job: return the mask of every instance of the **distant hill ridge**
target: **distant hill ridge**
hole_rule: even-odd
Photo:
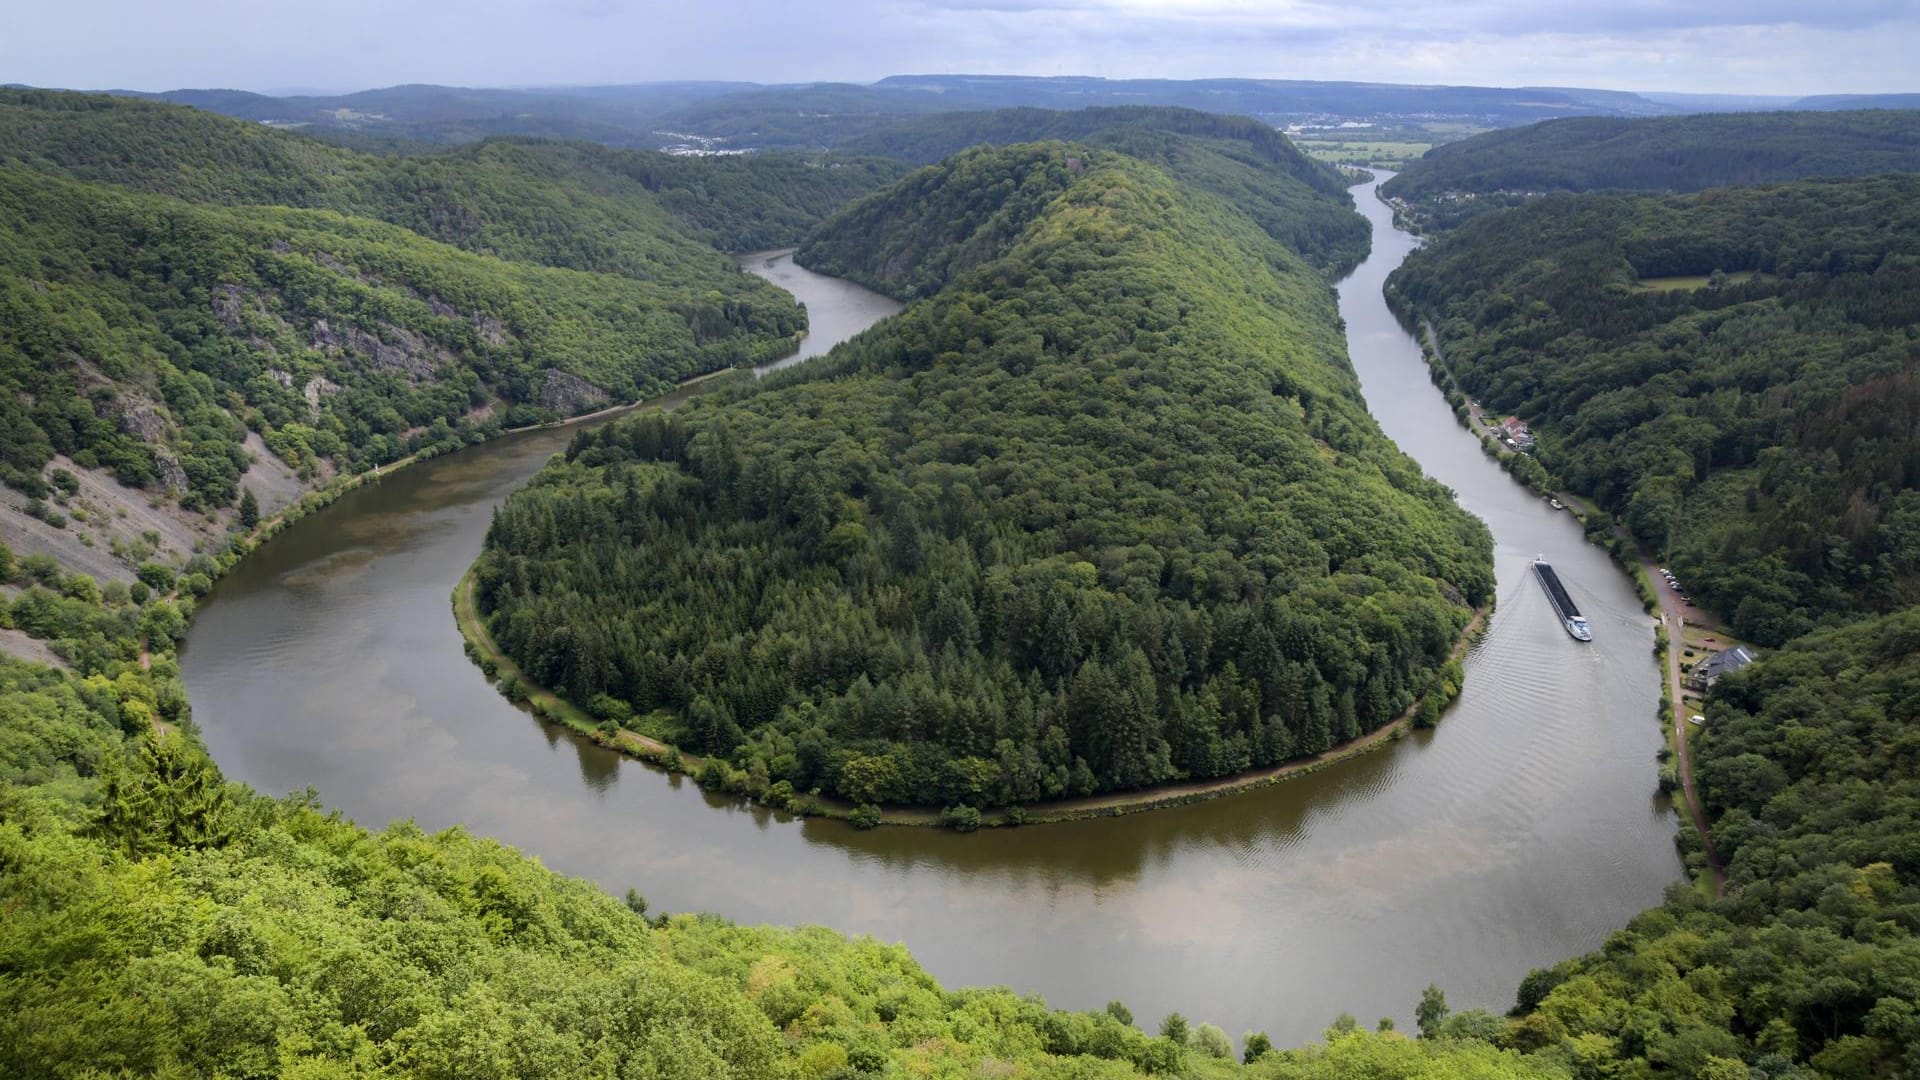
[[[1448,192],[1484,194],[1505,191],[1600,191],[1688,192],[1724,185],[1920,171],[1920,109],[1735,113],[1641,119],[1598,117],[1572,118],[1483,134],[1433,148],[1382,187],[1386,195],[1416,200]]]

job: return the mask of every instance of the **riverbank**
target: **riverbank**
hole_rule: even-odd
[[[557,723],[603,747],[620,752],[668,772],[695,776],[706,788],[722,790],[800,816],[829,817],[861,825],[931,826],[944,824],[942,811],[934,807],[881,806],[878,818],[863,815],[860,806],[816,792],[800,794],[770,788],[760,792],[743,789],[747,775],[721,761],[685,753],[663,741],[599,721],[583,709],[533,680],[495,644],[476,608],[473,573],[470,567],[454,589],[451,605],[469,657],[504,696],[545,722]],[[1362,754],[1408,735],[1429,699],[1423,695],[1385,726],[1317,754],[1227,777],[1169,783],[1144,789],[1038,802],[980,812],[979,826],[990,827],[1059,823],[1111,817],[1195,803],[1263,788]],[[1485,631],[1492,606],[1477,609],[1435,678],[1452,689],[1436,706],[1441,714],[1460,693],[1460,682],[1446,676]]]
[[[1663,787],[1678,791],[1697,849],[1691,849],[1683,834],[1675,839],[1687,860],[1699,859],[1696,886],[1716,898],[1724,894],[1725,866],[1714,845],[1693,775],[1685,693],[1680,660],[1688,618],[1675,597],[1658,585],[1656,559],[1625,528],[1590,500],[1567,490],[1547,469],[1531,457],[1505,447],[1474,401],[1465,395],[1447,363],[1432,322],[1423,315],[1418,320],[1420,347],[1436,386],[1440,388],[1461,423],[1514,480],[1538,496],[1556,498],[1579,521],[1590,540],[1608,551],[1617,567],[1631,579],[1646,611],[1656,614],[1654,654],[1661,671],[1662,691],[1657,717],[1675,770],[1670,778],[1663,777]],[[1412,313],[1395,311],[1405,325]],[[1515,467],[1522,461],[1531,468]]]

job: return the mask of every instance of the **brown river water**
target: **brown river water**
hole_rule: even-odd
[[[273,794],[315,787],[325,802],[370,827],[409,817],[430,830],[462,825],[618,892],[634,885],[660,910],[707,910],[747,923],[820,924],[905,944],[945,985],[1006,985],[1073,1009],[1124,1000],[1149,1029],[1171,1010],[1239,1032],[1264,1029],[1283,1045],[1310,1040],[1343,1009],[1368,1022],[1390,1014],[1407,1029],[1422,986],[1438,981],[1456,1009],[1476,1004],[1504,1010],[1527,970],[1596,946],[1679,877],[1672,813],[1656,797],[1658,679],[1650,627],[1628,581],[1572,521],[1527,493],[1485,458],[1429,383],[1418,349],[1383,306],[1381,282],[1413,246],[1366,186],[1354,192],[1376,231],[1372,257],[1339,286],[1353,360],[1382,428],[1490,525],[1497,543],[1498,614],[1467,660],[1465,692],[1437,729],[1280,785],[1195,805],[1104,820],[958,834],[914,827],[860,832],[838,822],[791,819],[704,792],[539,722],[500,698],[463,654],[448,597],[479,549],[493,508],[567,442],[569,431],[526,432],[403,470],[310,516],[246,560],[221,582],[195,623],[182,659],[196,719],[226,775]],[[897,310],[891,301],[763,254],[742,261],[805,301],[813,326],[801,359]],[[1537,552],[1553,560],[1595,629],[1590,646],[1564,634],[1527,566]]]

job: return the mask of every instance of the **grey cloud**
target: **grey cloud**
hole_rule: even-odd
[[[1185,77],[1232,76],[1794,93],[1911,90],[1920,16],[1912,0],[1837,0],[1814,4],[1784,0],[1617,0],[1611,3],[1409,0],[1336,3],[1324,0],[879,0],[706,0],[696,5],[658,0],[288,0],[265,6],[242,0],[69,0],[60,4],[17,4],[0,39],[0,80],[52,85],[154,89],[216,85],[256,88],[297,85],[345,89],[418,81],[470,85],[576,84],[700,78],[785,82],[821,79],[861,81],[906,71]]]

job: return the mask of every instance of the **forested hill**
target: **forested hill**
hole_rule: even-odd
[[[916,164],[932,163],[979,144],[1003,145],[1042,140],[1064,140],[1122,152],[1154,163],[1181,182],[1221,196],[1254,219],[1271,236],[1337,277],[1366,255],[1370,235],[1363,220],[1353,212],[1348,180],[1334,168],[1306,157],[1283,135],[1259,120],[1173,107],[1097,107],[1072,110],[1025,108],[929,115],[885,127],[840,144],[840,153],[888,157]],[[838,225],[819,234],[839,237]]]
[[[1447,658],[1470,614],[1493,590],[1488,533],[1383,437],[1362,405],[1325,281],[1230,207],[1124,155],[1059,144],[976,151],[891,189],[885,199],[904,230],[925,232],[949,215],[962,179],[986,205],[1019,208],[992,227],[1012,244],[807,371],[669,414],[638,417],[577,438],[569,453],[500,509],[475,575],[496,641],[538,680],[604,715],[800,791],[816,787],[857,802],[987,806],[1226,774],[1327,748],[1421,704],[1433,715],[1459,675]]]
[[[1696,116],[1641,118],[1574,117],[1486,133],[1433,148],[1381,187],[1385,195],[1413,201],[1450,193],[1630,191],[1654,193],[1684,193],[1720,186],[1920,171],[1920,109],[1705,114]]]
[[[1561,196],[1476,220],[1411,256],[1389,282],[1389,299],[1410,315],[1433,318],[1447,362],[1464,389],[1495,409],[1533,422],[1540,464],[1614,512],[1744,638],[1772,645],[1825,621],[1920,602],[1920,321],[1920,175],[1712,190],[1675,197]]]
[[[848,207],[810,237],[796,252],[796,261],[819,272],[855,281],[898,299],[911,300],[935,294],[960,274],[1003,256],[1033,223],[1087,169],[1087,158],[1069,153],[1009,154],[997,149],[982,147],[957,154],[950,161],[912,173],[895,187]]]
[[[781,154],[718,158],[677,158],[662,154],[532,139],[500,139],[417,155],[372,155],[347,150],[301,136],[188,108],[95,95],[0,89],[0,160],[69,177],[219,204],[267,204],[330,210],[383,220],[470,250],[559,267],[620,273],[655,281],[698,280],[733,270],[722,254],[794,243],[813,225],[851,199],[891,182],[903,171],[895,162],[837,157],[832,162]]]
[[[693,374],[781,354],[806,320],[787,297],[720,278],[708,284],[735,286],[714,299],[628,278],[512,263],[462,252],[385,223],[286,208],[207,206],[0,168],[0,358],[0,458],[9,486],[44,495],[34,480],[56,451],[82,466],[107,468],[125,485],[175,490],[193,508],[230,507],[248,462],[241,445],[250,427],[293,468],[359,467],[391,460],[414,435],[451,438],[451,427],[528,420],[659,391]]]
[[[386,463],[417,449],[450,447],[494,430],[651,395],[689,376],[781,355],[805,325],[805,314],[784,291],[741,271],[725,250],[794,242],[826,214],[905,171],[895,162],[767,156],[689,160],[582,145],[506,139],[416,157],[366,155],[194,109],[94,95],[0,90],[0,484],[0,539],[101,576],[127,579],[149,554],[220,546],[245,490],[271,510],[335,474]],[[125,511],[157,499],[162,521],[134,522]]]

